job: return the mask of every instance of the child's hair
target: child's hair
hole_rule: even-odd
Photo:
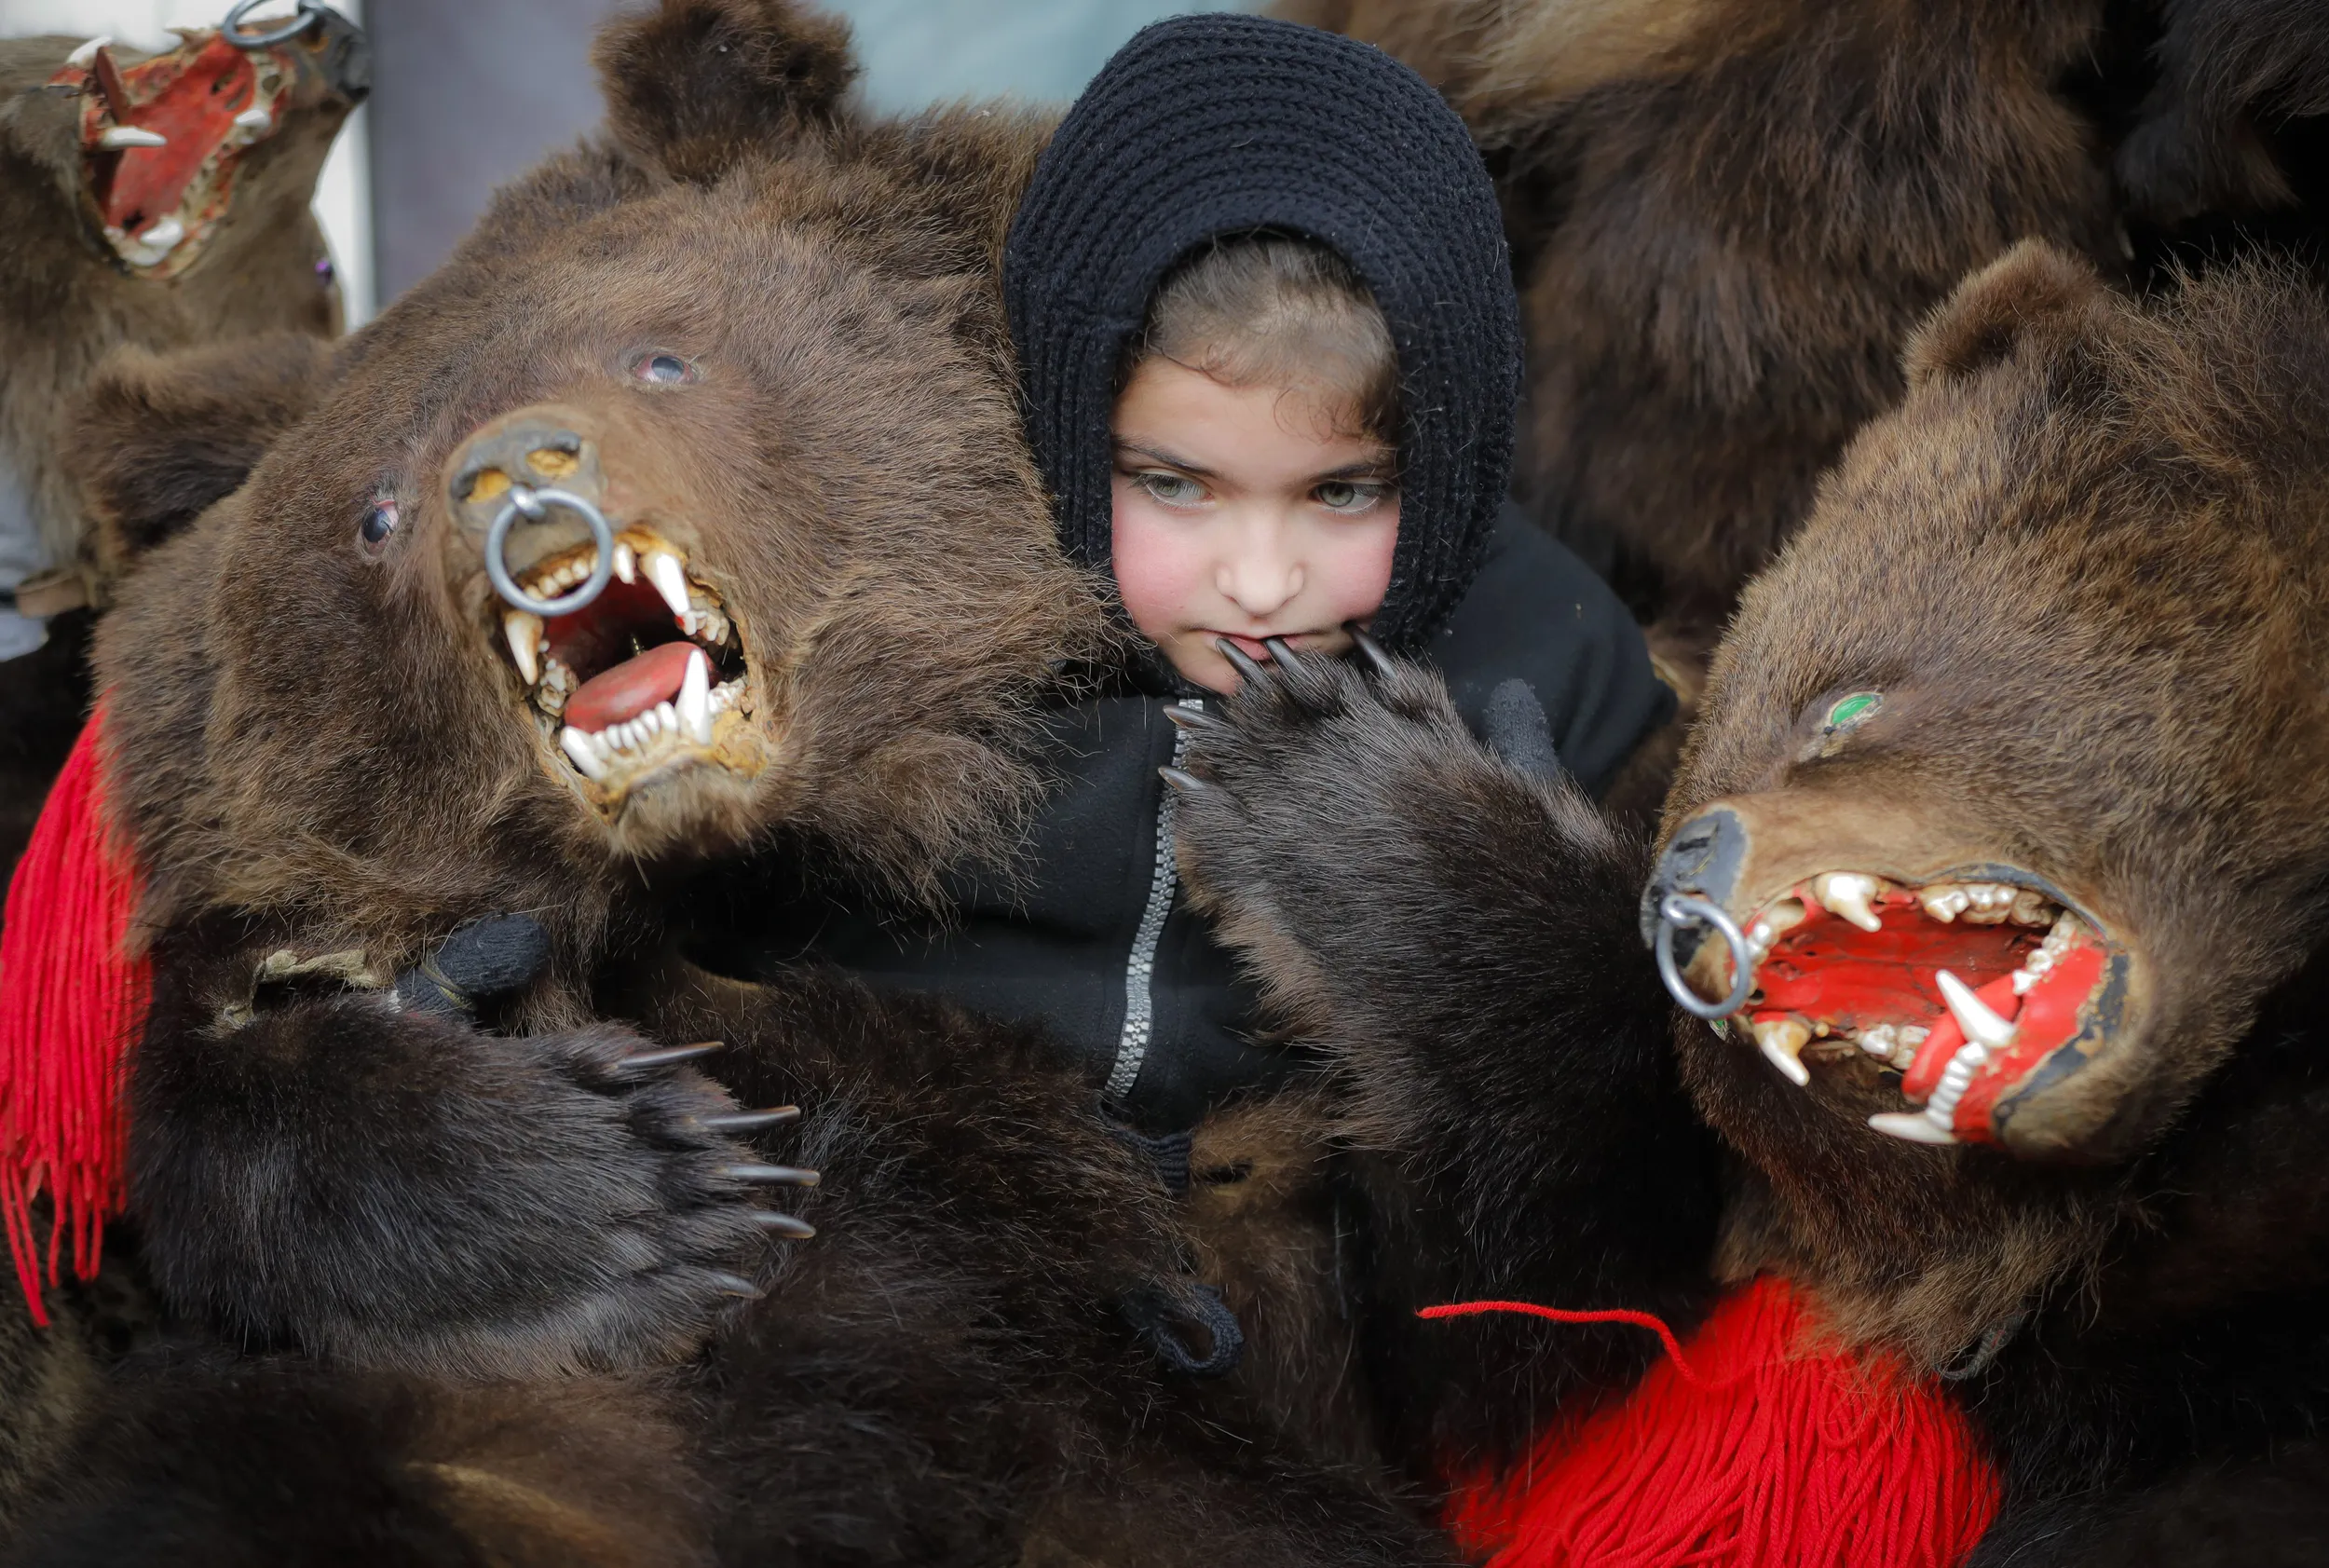
[[[1186,256],[1167,272],[1151,302],[1144,329],[1130,345],[1119,375],[1119,391],[1141,361],[1164,357],[1231,387],[1301,387],[1312,392],[1338,435],[1367,437],[1396,445],[1398,364],[1388,324],[1363,280],[1341,255],[1322,244],[1281,233],[1265,231],[1217,238]]]

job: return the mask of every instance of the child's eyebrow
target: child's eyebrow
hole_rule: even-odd
[[[1387,453],[1382,456],[1348,464],[1313,476],[1312,484],[1356,480],[1376,480],[1384,478],[1394,463],[1394,457]]]
[[[1219,477],[1214,471],[1201,465],[1164,450],[1121,439],[1115,443],[1119,454],[1129,452],[1196,477],[1210,479]]]

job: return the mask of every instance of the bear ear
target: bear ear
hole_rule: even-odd
[[[857,74],[846,21],[808,11],[787,0],[664,0],[653,12],[608,24],[598,35],[592,53],[608,104],[608,128],[627,152],[683,181],[708,184],[745,157],[785,149],[815,127],[830,124]]]
[[[2041,241],[2025,240],[1963,281],[1913,334],[1904,353],[1904,368],[1912,389],[1940,378],[1964,376],[2009,358],[2023,342],[2067,340],[2109,293],[2091,264]]]
[[[164,355],[127,347],[109,355],[73,400],[66,414],[64,461],[94,535],[89,547],[102,577],[116,576],[239,486],[273,441],[309,411],[329,378],[333,349],[324,340],[286,331]]]

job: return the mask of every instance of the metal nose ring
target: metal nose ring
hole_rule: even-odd
[[[510,605],[545,619],[572,613],[593,602],[611,579],[615,548],[613,531],[599,508],[581,496],[559,489],[534,490],[517,484],[491,525],[484,548],[488,577],[498,595]],[[591,529],[595,553],[592,570],[587,580],[565,596],[548,600],[535,598],[519,588],[503,557],[511,526],[522,514],[529,521],[538,521],[553,507],[578,513]]]
[[[1660,920],[1655,941],[1655,959],[1662,980],[1676,1002],[1687,1011],[1710,1022],[1728,1016],[1744,1006],[1753,988],[1753,966],[1751,949],[1740,927],[1719,907],[1704,897],[1669,892],[1659,904]],[[1719,1003],[1707,1002],[1686,983],[1676,961],[1673,949],[1675,932],[1682,926],[1710,925],[1723,937],[1730,950],[1734,973],[1731,994]]]
[[[294,37],[313,23],[324,7],[316,0],[299,0],[293,19],[263,32],[247,34],[239,30],[241,19],[267,0],[239,0],[229,11],[220,28],[221,35],[233,46],[247,50],[264,48]]]

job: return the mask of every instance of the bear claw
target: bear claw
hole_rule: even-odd
[[[722,1048],[723,1042],[707,1042],[637,1054],[623,1057],[618,1065],[627,1070],[645,1070],[676,1064],[701,1057]]]
[[[765,1231],[785,1238],[803,1240],[813,1238],[816,1234],[814,1227],[795,1216],[773,1211],[754,1211],[749,1217]]]
[[[753,1183],[806,1186],[816,1186],[821,1177],[817,1171],[797,1167],[761,1164],[737,1164],[721,1167],[720,1174],[731,1179]]]
[[[765,1110],[716,1114],[691,1118],[692,1124],[700,1130],[721,1133],[745,1132],[797,1120],[801,1112],[797,1105],[787,1105]]]

